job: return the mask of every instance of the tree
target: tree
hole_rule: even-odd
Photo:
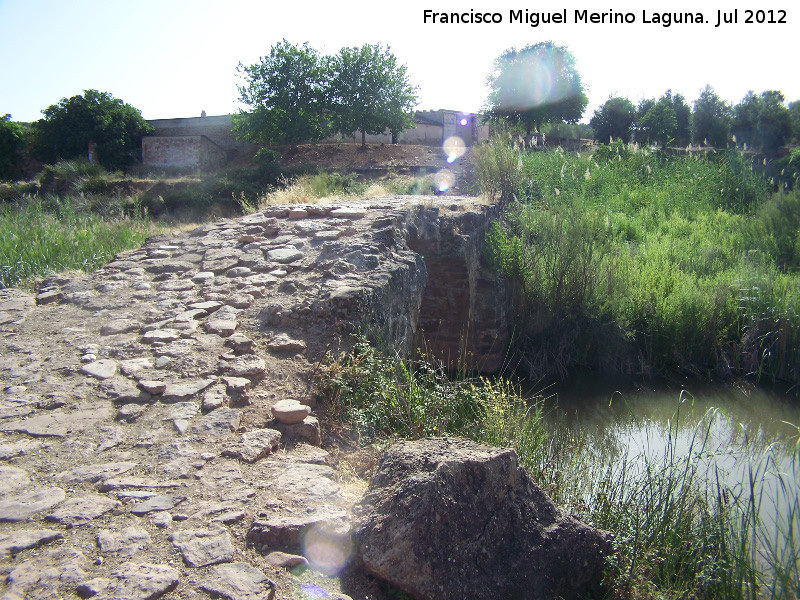
[[[730,134],[732,119],[732,107],[718,96],[710,85],[706,85],[699,97],[694,103],[694,110],[692,122],[692,138],[693,142],[718,148],[726,148]]]
[[[750,89],[746,94],[742,101],[734,107],[733,112],[732,132],[735,137],[736,143],[740,145],[747,144],[751,146],[756,146],[757,142],[758,118],[760,111],[760,98]]]
[[[238,73],[247,82],[239,88],[241,102],[251,108],[249,112],[242,111],[233,117],[234,127],[233,131],[238,137],[262,144],[295,144],[323,139],[328,133],[326,119],[328,79],[325,62],[314,49],[306,43],[301,46],[292,45],[285,39],[272,47],[269,56],[259,58],[261,62],[248,66],[239,64]]]
[[[795,142],[800,142],[800,100],[789,102],[788,108],[790,113],[792,124],[793,138]]]
[[[636,116],[636,107],[628,98],[620,97],[609,97],[605,104],[596,110],[589,124],[594,130],[594,138],[601,143],[609,143],[612,139],[620,139],[626,143],[630,142],[633,124]]]
[[[533,127],[538,132],[543,124],[563,121],[573,123],[580,119],[588,102],[573,56],[565,46],[557,46],[551,42],[541,42],[518,50],[512,47],[495,59],[492,70],[486,78],[490,90],[484,110],[493,119],[523,126],[529,138]]]
[[[24,132],[21,125],[11,121],[11,114],[7,114],[0,119],[0,180],[17,178],[21,173],[21,165],[23,158],[23,151],[25,144]]]
[[[792,117],[784,102],[784,96],[780,91],[770,90],[762,92],[760,99],[760,109],[758,117],[758,132],[757,141],[763,153],[769,158],[773,158],[777,155],[777,151],[792,137]]]
[[[134,162],[141,154],[141,138],[152,131],[139,110],[108,93],[94,90],[85,90],[84,94],[62,99],[58,104],[52,105],[43,111],[44,117],[33,124],[33,150],[35,155],[45,162],[53,162],[59,159],[71,159],[87,156],[89,142],[95,142],[99,163],[108,168],[122,168]]]
[[[378,44],[359,47],[342,48],[339,53],[329,59],[330,83],[330,116],[333,129],[346,135],[355,135],[356,131],[361,131],[363,148],[366,144],[366,134],[381,134],[390,129],[394,137],[402,131],[413,126],[412,112],[417,104],[417,88],[409,83],[405,65],[400,65],[388,47],[384,49]]]
[[[639,125],[644,132],[648,140],[658,142],[663,150],[670,143],[674,141],[678,128],[678,123],[673,105],[673,102],[669,91],[665,95],[652,105],[640,120]]]
[[[691,123],[692,111],[681,94],[672,95],[671,90],[667,90],[664,97],[667,101],[671,100],[676,120],[676,129],[673,143],[678,146],[687,146],[691,139]]]

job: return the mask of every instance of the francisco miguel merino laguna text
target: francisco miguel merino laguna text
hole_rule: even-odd
[[[731,13],[724,13],[718,9],[714,20],[707,20],[702,12],[662,12],[642,10],[641,24],[657,24],[663,27],[680,24],[693,24],[716,23],[715,27],[725,24],[738,22],[738,18],[734,20]],[[423,15],[423,24],[499,24],[504,22],[503,14],[499,12],[484,12],[472,10],[460,12],[438,12],[425,8]],[[527,24],[532,27],[548,24],[569,24],[567,9],[551,12],[533,12],[527,9],[509,10],[508,23]],[[603,12],[591,12],[584,10],[574,9],[574,24],[628,24],[637,23],[636,15],[632,12],[621,12],[610,10]],[[743,23],[786,23],[786,10],[747,10]]]

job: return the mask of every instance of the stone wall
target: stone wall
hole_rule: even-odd
[[[182,167],[208,170],[221,167],[227,160],[227,151],[203,135],[195,135],[191,136],[161,137],[152,136],[144,137],[142,143],[143,163],[148,166],[165,167]]]

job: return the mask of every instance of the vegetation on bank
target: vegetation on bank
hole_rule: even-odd
[[[625,448],[591,439],[567,428],[546,423],[542,402],[526,401],[511,381],[451,377],[442,366],[427,360],[408,361],[380,352],[364,340],[358,340],[349,354],[326,364],[319,386],[320,399],[332,417],[351,423],[364,443],[383,444],[398,438],[413,439],[434,435],[456,435],[494,446],[514,448],[527,471],[561,508],[614,534],[617,553],[609,559],[606,584],[607,598],[682,598],[717,599],[796,598],[800,591],[800,472],[781,472],[772,453],[789,452],[793,465],[800,466],[800,447],[771,446],[761,450],[751,443],[746,452],[752,461],[747,481],[732,483],[715,470],[715,454],[723,450],[711,447],[710,430],[719,413],[711,412],[695,427],[689,452],[678,452],[678,429],[683,425],[680,405],[670,423],[670,444],[661,457],[625,454]],[[773,501],[785,507],[774,523],[768,506]],[[768,498],[765,489],[768,481],[776,482],[778,498]]]
[[[797,382],[800,378],[800,192],[787,190],[775,192],[759,171],[737,152],[671,156],[618,143],[602,146],[594,153],[570,154],[559,151],[520,154],[506,142],[497,141],[480,149],[477,162],[484,191],[508,203],[503,220],[490,226],[484,249],[485,263],[506,277],[513,287],[516,356],[531,379],[565,374],[574,369],[595,369],[610,373],[641,375],[673,374],[738,376],[755,375]]]

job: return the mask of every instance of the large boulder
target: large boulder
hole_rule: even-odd
[[[456,438],[434,438],[397,444],[386,451],[364,497],[354,508],[353,536],[365,570],[420,600],[543,599],[599,595],[605,556],[611,552],[609,534],[588,526],[559,510],[519,465],[516,453],[509,449],[499,449]]]

